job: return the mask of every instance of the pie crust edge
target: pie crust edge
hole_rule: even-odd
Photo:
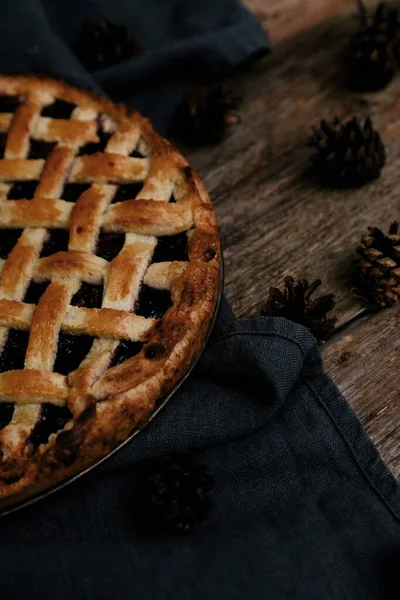
[[[108,396],[99,402],[93,401],[81,414],[68,432],[60,432],[51,435],[47,444],[38,447],[35,453],[24,461],[24,474],[18,481],[9,483],[0,482],[0,508],[17,503],[36,495],[85,470],[107,455],[128,437],[136,427],[144,427],[155,407],[156,401],[168,394],[186,373],[203,346],[218,300],[220,281],[221,255],[217,223],[208,193],[196,172],[169,142],[156,133],[147,119],[122,105],[117,105],[98,95],[73,88],[62,82],[40,78],[41,85],[59,98],[78,104],[88,102],[119,121],[137,121],[140,125],[142,136],[152,149],[152,155],[163,170],[172,164],[179,166],[191,196],[195,229],[189,241],[189,265],[182,275],[175,280],[172,294],[179,298],[154,327],[149,340],[141,353],[119,366],[120,375],[110,382]],[[73,464],[65,465],[59,458],[60,449],[55,442],[63,433],[67,434],[63,444],[65,452],[78,450]],[[31,84],[37,86],[38,78],[34,76],[0,76],[0,88],[4,81],[20,82],[25,89]],[[125,363],[135,360],[135,385],[131,386],[132,378]]]

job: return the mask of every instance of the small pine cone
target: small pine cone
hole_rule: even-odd
[[[134,37],[128,29],[123,25],[114,24],[106,19],[97,23],[83,23],[80,28],[74,41],[70,44],[70,48],[84,66],[90,71],[103,68],[117,64],[122,61],[137,55],[143,52],[143,47]]]
[[[181,139],[190,147],[200,145],[217,144],[224,138],[229,128],[234,125],[240,123],[240,118],[237,112],[240,102],[239,97],[234,97],[231,91],[224,90],[222,84],[217,84],[210,87],[198,86],[187,92],[175,112],[171,128],[171,134]]]
[[[284,280],[285,287],[283,293],[277,288],[271,287],[268,300],[261,310],[262,316],[270,316],[283,317],[306,327],[315,336],[318,341],[324,341],[335,330],[336,317],[327,318],[327,313],[331,311],[335,305],[334,294],[327,294],[314,300],[310,299],[313,294],[322,283],[319,279],[310,284],[306,279],[295,280],[288,275]]]
[[[205,519],[209,513],[211,506],[211,502],[207,494],[213,484],[213,479],[207,470],[205,466],[193,464],[188,455],[184,454],[166,456],[154,462],[147,478],[145,494],[148,513],[152,524],[162,529],[179,533],[184,533],[190,530],[196,522]]]
[[[317,149],[312,158],[314,168],[327,184],[337,187],[349,187],[360,186],[379,177],[386,160],[386,153],[385,148],[378,132],[374,129],[370,118],[366,118],[364,125],[355,117],[343,123],[337,116],[331,123],[321,121],[320,129],[313,128],[313,134],[308,141],[308,145]]]
[[[399,46],[398,35],[400,27],[398,16],[398,10],[390,8],[383,2],[380,3],[371,17],[368,16],[365,6],[360,1],[360,28],[352,38],[347,51],[345,61],[349,77],[349,86],[353,89],[360,92],[376,91],[384,88],[393,78],[399,62]]]
[[[369,227],[369,234],[361,237],[361,245],[356,249],[359,256],[357,263],[360,275],[360,290],[368,300],[382,308],[393,304],[400,299],[400,246],[399,225],[395,220],[390,226],[388,235],[385,235],[378,227]]]

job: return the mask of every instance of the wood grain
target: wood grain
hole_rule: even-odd
[[[308,29],[313,25],[317,24],[347,5],[354,4],[354,0],[337,0],[333,2],[329,0],[246,0],[244,2],[252,12],[254,12],[270,35],[272,42],[276,43],[295,34],[304,29]]]
[[[226,293],[238,318],[258,314],[271,285],[281,285],[285,274],[310,278],[322,277],[325,290],[337,295],[337,314],[341,323],[358,310],[360,303],[350,292],[355,280],[352,256],[361,234],[371,223],[386,228],[392,219],[400,217],[400,183],[398,175],[400,160],[400,76],[385,90],[376,94],[356,95],[348,90],[342,65],[344,48],[355,26],[354,5],[349,2],[283,0],[268,2],[248,0],[250,7],[266,11],[266,24],[275,16],[275,39],[281,40],[273,54],[231,80],[228,85],[243,95],[242,122],[221,145],[189,152],[187,148],[181,148],[200,172],[212,195],[220,225],[225,259]],[[325,366],[354,408],[394,473],[400,475],[400,428],[399,423],[400,373],[399,311],[387,310],[353,326],[349,332],[330,342],[323,350]],[[335,115],[371,114],[387,145],[388,161],[380,180],[358,190],[337,191],[324,188],[311,174],[309,168],[309,150],[304,146],[312,125]],[[305,4],[317,7],[313,15],[300,9]],[[311,29],[306,26],[317,22]]]
[[[326,370],[349,401],[381,453],[382,458],[396,476],[400,478],[400,443],[399,396],[400,391],[399,378],[400,354],[400,308],[396,307],[371,316],[356,326],[351,327],[338,339],[331,342],[324,347],[323,356]]]

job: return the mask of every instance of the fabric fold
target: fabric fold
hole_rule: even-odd
[[[39,73],[65,80],[72,85],[108,94],[113,100],[129,104],[151,119],[161,134],[166,132],[170,118],[184,91],[192,84],[204,80],[219,79],[253,55],[270,49],[268,38],[257,19],[236,0],[224,0],[199,2],[176,0],[149,0],[145,2],[128,0],[87,2],[66,0],[14,0],[7,4],[6,16],[0,24],[1,45],[7,50],[0,54],[0,71],[4,73]],[[144,47],[144,53],[113,66],[88,73],[68,46],[74,39],[82,22],[97,23],[105,18],[114,23],[126,25]],[[94,41],[87,40],[89,47]]]

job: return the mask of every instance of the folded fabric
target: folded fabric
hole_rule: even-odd
[[[254,54],[269,49],[268,39],[257,19],[236,0],[116,0],[14,0],[8,3],[0,23],[0,73],[40,73],[62,79],[75,86],[92,89],[108,95],[114,100],[128,103],[150,118],[160,133],[164,133],[172,113],[184,90],[192,83],[204,79],[219,78]],[[113,66],[90,73],[83,67],[68,45],[73,41],[82,22],[96,23],[103,19],[127,26],[144,47],[142,54]]]
[[[347,600],[393,598],[400,555],[400,488],[379,457],[348,404],[323,371],[318,346],[306,329],[282,319],[262,318],[236,322],[225,302],[216,328],[199,365],[165,409],[131,444],[86,476],[61,491],[0,521],[0,584],[3,598],[52,598],[56,589],[58,598],[164,598],[219,599],[254,598]],[[212,513],[191,536],[175,538],[161,534],[147,538],[137,513],[138,471],[144,459],[185,449],[191,451],[195,460],[208,465],[215,478]]]

